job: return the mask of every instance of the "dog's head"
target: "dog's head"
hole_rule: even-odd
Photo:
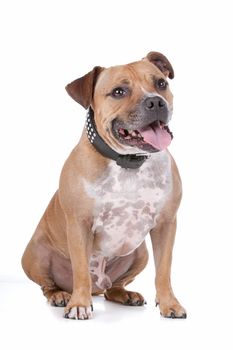
[[[174,74],[173,69],[170,63],[166,57],[160,53],[156,52],[150,52],[146,57],[140,61],[132,63],[126,65],[104,68],[97,66],[91,72],[67,85],[66,89],[69,95],[86,109],[91,106],[94,112],[97,129],[102,138],[109,144],[109,146],[122,153],[134,153],[139,151],[154,152],[164,149],[170,144],[172,136],[168,126],[172,113],[172,103],[173,97],[168,84],[167,78],[174,79]]]

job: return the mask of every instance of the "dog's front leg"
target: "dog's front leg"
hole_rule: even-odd
[[[150,232],[151,236],[156,270],[156,277],[155,281],[156,291],[156,306],[159,305],[160,311],[162,316],[170,318],[186,318],[186,311],[180,304],[174,295],[171,284],[170,279],[171,268],[172,258],[172,252],[176,230],[176,218],[172,221],[166,222],[166,221],[161,223],[155,228]]]
[[[89,226],[85,220],[78,219],[74,217],[72,218],[68,218],[67,223],[67,237],[70,256],[72,266],[73,276],[73,290],[71,298],[65,310],[65,317],[72,319],[88,319],[92,318],[92,310],[93,312],[91,297],[91,279],[89,271],[89,260],[91,252],[93,238]]]

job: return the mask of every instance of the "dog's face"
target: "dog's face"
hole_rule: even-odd
[[[125,65],[112,67],[107,69],[99,67],[95,67],[92,71],[85,76],[75,81],[67,86],[68,93],[78,102],[87,108],[91,105],[94,111],[97,128],[99,133],[109,146],[122,153],[134,153],[139,151],[154,152],[164,149],[170,144],[172,136],[167,125],[171,118],[172,112],[172,102],[173,98],[168,84],[167,77],[174,78],[174,73],[172,67],[168,60],[161,54],[154,52],[150,52],[144,60]]]

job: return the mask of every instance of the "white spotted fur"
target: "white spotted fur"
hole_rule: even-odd
[[[94,236],[94,250],[93,254],[104,256],[107,260],[117,256],[121,256],[128,255],[140,245],[149,231],[156,225],[156,221],[164,204],[169,197],[172,189],[171,161],[169,155],[165,150],[154,154],[138,169],[122,169],[113,160],[109,165],[107,169],[99,179],[94,183],[89,183],[83,179],[85,190],[88,196],[94,199],[95,203],[94,217],[92,229]]]

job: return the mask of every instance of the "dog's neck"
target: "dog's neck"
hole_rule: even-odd
[[[95,122],[94,117],[94,112],[90,106],[87,115],[86,126],[86,130],[87,136],[89,141],[100,154],[105,157],[114,160],[119,167],[133,169],[138,169],[149,157],[148,155],[144,155],[140,153],[123,155],[118,153],[111,148],[101,137],[98,133]]]

